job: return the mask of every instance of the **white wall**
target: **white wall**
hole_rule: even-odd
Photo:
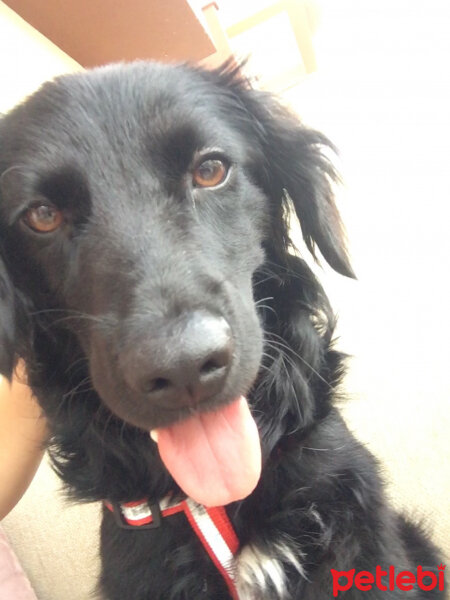
[[[80,65],[68,56],[28,24],[2,2],[0,2],[0,113],[5,112],[37,88],[41,83],[60,74],[81,69]]]

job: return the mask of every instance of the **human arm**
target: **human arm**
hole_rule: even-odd
[[[0,376],[0,521],[12,509],[22,496],[31,482],[42,458],[44,442],[47,435],[46,421],[37,403],[33,398],[29,387],[15,378],[11,384],[4,378]]]

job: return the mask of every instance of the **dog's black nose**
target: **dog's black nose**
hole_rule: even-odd
[[[128,360],[124,375],[130,387],[141,393],[161,407],[174,408],[187,405],[195,405],[217,393],[223,385],[228,373],[233,351],[233,344],[230,326],[224,318],[204,311],[195,311],[180,319],[163,325],[156,335],[150,335],[143,345],[135,349],[134,360]]]

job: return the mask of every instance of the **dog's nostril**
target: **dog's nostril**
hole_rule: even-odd
[[[171,386],[170,382],[167,378],[158,377],[153,379],[148,383],[147,388],[147,392],[150,393],[159,392],[165,390]]]
[[[229,364],[231,356],[231,351],[230,344],[226,344],[221,350],[218,350],[208,356],[204,362],[199,369],[199,374],[200,378],[205,378],[213,375],[217,375],[225,369]]]
[[[211,374],[224,366],[223,364],[220,364],[214,360],[209,360],[205,363],[204,363],[200,369],[200,375],[207,375]]]

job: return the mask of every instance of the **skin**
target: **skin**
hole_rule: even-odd
[[[21,498],[31,482],[43,456],[44,443],[47,436],[47,427],[40,408],[32,396],[29,388],[23,381],[23,377],[17,376],[10,385],[7,379],[0,377],[0,480],[2,484],[0,488],[0,520],[5,517]]]

